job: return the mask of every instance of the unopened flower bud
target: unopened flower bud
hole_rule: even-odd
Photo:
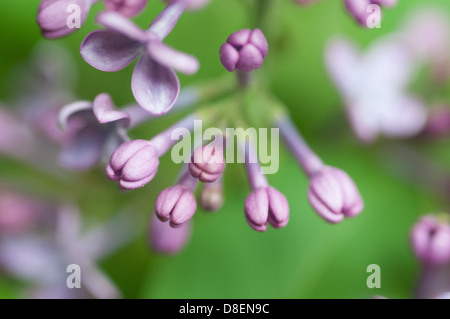
[[[228,38],[225,44],[222,45],[220,49],[220,59],[223,65],[228,71],[232,72],[236,70],[247,72],[258,69],[262,66],[264,59],[267,55],[268,51],[268,44],[264,35],[260,29],[251,30],[249,29],[244,29],[231,34]]]
[[[89,0],[43,0],[40,5],[38,11],[37,22],[42,31],[43,36],[47,38],[57,38],[65,36],[79,29],[84,22],[89,11],[93,1]]]
[[[289,218],[289,207],[287,199],[281,192],[270,186],[266,187],[260,188],[251,193],[245,200],[245,213],[246,219],[250,226],[254,229],[261,232],[266,231],[268,222],[275,228],[281,228],[287,225]]]
[[[225,162],[223,154],[223,139],[217,137],[214,141],[207,145],[197,148],[194,152],[191,158],[191,163],[189,163],[189,170],[192,176],[199,179],[202,183],[209,183],[213,182],[219,178],[222,174],[225,167]]]
[[[450,225],[447,223],[439,221],[435,216],[429,215],[422,218],[413,228],[411,232],[411,240],[413,249],[418,259],[425,264],[433,266],[443,265],[450,262]]]
[[[360,194],[354,182],[346,172],[336,168],[325,165],[322,169],[311,177],[308,192],[308,196],[310,203],[319,215],[329,222],[333,223],[337,223],[341,221],[346,217],[352,217],[358,215],[362,210],[364,205]]]
[[[192,191],[186,185],[175,185],[164,190],[160,193],[156,201],[155,208],[156,214],[161,221],[166,221],[170,220],[170,226],[176,228],[181,226],[192,218],[196,210],[196,201]]]
[[[159,160],[157,155],[157,151],[155,147],[151,142],[143,140],[133,140],[122,144],[114,151],[106,170],[109,178],[120,182],[120,186],[125,189],[133,189],[142,187],[152,180],[156,173],[159,164]]]

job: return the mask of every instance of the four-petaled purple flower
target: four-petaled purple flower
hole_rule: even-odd
[[[142,55],[135,67],[132,78],[132,90],[137,103],[152,114],[159,115],[166,113],[172,108],[178,96],[180,87],[178,78],[173,69],[188,74],[194,73],[199,69],[199,64],[196,58],[173,49],[163,43],[164,38],[171,32],[187,5],[183,1],[177,0],[168,5],[153,21],[147,31],[143,31],[132,22],[118,13],[112,12],[103,12],[98,15],[97,21],[108,28],[91,32],[84,40],[80,49],[82,57],[92,66],[102,71],[113,72],[121,70],[127,66],[140,55]]]

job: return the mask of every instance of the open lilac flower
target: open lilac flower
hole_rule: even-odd
[[[132,17],[138,14],[144,9],[148,2],[148,0],[104,0],[105,7],[109,11],[117,12],[123,15],[128,17]]]
[[[155,212],[157,216],[161,221],[165,222],[170,220],[170,226],[176,228],[181,227],[193,217],[197,207],[195,197],[193,193],[198,183],[197,179],[191,176],[190,172],[185,171],[175,186],[172,186],[162,191],[157,198],[155,205]]]
[[[190,130],[193,128],[195,116],[191,115],[156,136],[149,141],[143,140],[136,140],[128,141],[122,144],[114,151],[108,164],[106,170],[108,176],[111,180],[118,181],[121,187],[125,189],[136,189],[144,186],[152,180],[156,173],[159,165],[159,158],[167,152],[177,141],[172,139],[172,132],[179,128],[184,128]]]
[[[268,52],[268,44],[264,35],[260,29],[251,30],[249,29],[244,29],[233,33],[228,38],[225,44],[222,45],[220,49],[220,59],[223,65],[228,71],[232,72],[236,70],[240,71],[249,72],[257,69],[261,67]]]
[[[172,68],[187,74],[195,73],[199,67],[199,63],[195,57],[175,50],[169,47],[162,42],[167,35],[171,32],[187,5],[182,1],[177,0],[168,5],[154,20],[147,31],[143,31],[128,19],[115,12],[103,12],[98,15],[97,21],[108,28],[91,32],[84,40],[81,45],[80,52],[85,61],[97,69],[109,72],[119,71],[127,66],[140,55],[141,56],[134,69],[132,80],[132,91],[137,102],[147,111],[156,115],[160,115],[168,112],[174,104],[178,96],[180,87],[178,78]]]
[[[248,223],[255,231],[263,232],[267,230],[267,224],[270,223],[275,228],[282,228],[286,226],[289,220],[289,205],[285,196],[280,192],[269,185],[267,179],[261,172],[261,168],[258,162],[252,146],[248,143],[244,147],[246,160],[245,162],[247,174],[252,191],[245,200],[245,216]]]
[[[123,111],[116,109],[111,98],[108,94],[103,93],[98,95],[93,102],[85,101],[81,101],[70,104],[66,106],[60,111],[59,120],[61,127],[67,131],[67,137],[59,156],[58,161],[63,167],[71,169],[86,169],[95,165],[103,158],[110,155],[115,148],[128,139],[124,130],[130,126],[130,115]]]
[[[427,265],[434,266],[444,265],[450,262],[450,225],[444,221],[440,221],[436,216],[428,215],[421,219],[413,228],[411,232],[411,238],[412,246],[417,257],[420,261]]]
[[[439,81],[447,80],[450,74],[449,68],[450,62],[448,53],[450,49],[450,28],[449,17],[443,12],[436,9],[426,9],[422,8],[418,11],[413,13],[407,20],[401,29],[401,33],[409,50],[417,60],[431,67],[433,75]]]
[[[416,135],[423,129],[427,116],[425,108],[421,101],[407,92],[407,86],[413,78],[416,68],[413,60],[407,49],[398,38],[389,37],[380,40],[372,45],[365,54],[361,55],[352,43],[343,39],[336,39],[329,43],[326,52],[326,64],[331,77],[343,97],[353,130],[360,140],[367,143],[373,142],[381,135],[394,138],[403,138]]]
[[[191,236],[192,228],[191,222],[189,221],[177,228],[172,227],[168,221],[164,222],[159,219],[156,214],[152,214],[150,225],[149,237],[150,241],[150,245],[153,250],[159,253],[168,254],[175,254],[181,251],[185,247]]]
[[[321,159],[311,150],[298,131],[290,119],[286,116],[281,116],[276,121],[277,126],[280,128],[280,132],[288,147],[298,161],[303,170],[310,179],[310,185],[308,191],[308,198],[311,205],[319,215],[327,221],[333,223],[341,222],[346,217],[352,217],[357,215],[362,211],[364,204],[361,196],[354,182],[347,173],[339,169],[324,165]]]
[[[40,4],[38,11],[37,22],[42,31],[43,36],[47,38],[57,38],[65,36],[79,29],[78,27],[69,25],[68,20],[71,20],[71,15],[79,13],[80,25],[84,23],[86,17],[89,12],[91,7],[97,0],[43,0]],[[71,23],[77,22],[76,20]]]

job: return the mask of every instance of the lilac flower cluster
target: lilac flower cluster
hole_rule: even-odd
[[[201,206],[207,210],[214,211],[219,210],[224,201],[222,176],[225,168],[225,157],[227,141],[235,137],[226,136],[224,123],[212,121],[215,117],[227,118],[223,109],[223,104],[233,108],[234,98],[228,98],[227,102],[208,109],[194,112],[149,140],[128,138],[127,131],[140,124],[152,120],[173,110],[180,109],[225,93],[227,86],[223,86],[213,94],[207,90],[180,90],[180,84],[175,71],[193,75],[200,67],[196,58],[167,46],[163,41],[174,29],[178,21],[186,9],[198,9],[209,1],[179,0],[167,1],[168,5],[151,23],[147,30],[142,30],[129,19],[143,10],[147,1],[128,0],[116,1],[104,0],[106,10],[97,15],[96,21],[106,28],[93,31],[87,35],[80,47],[81,56],[89,64],[100,71],[115,72],[126,67],[138,58],[131,80],[132,91],[137,104],[117,109],[108,93],[100,93],[93,102],[79,101],[65,106],[59,113],[59,123],[69,137],[63,146],[60,163],[74,168],[83,169],[91,167],[105,158],[109,158],[106,170],[108,178],[119,183],[122,189],[131,190],[145,186],[156,176],[160,158],[179,141],[172,136],[179,129],[192,132],[195,120],[202,120],[211,126],[217,123],[220,133],[209,143],[195,147],[189,164],[182,171],[175,184],[162,191],[157,198],[150,228],[151,246],[157,251],[174,254],[185,245],[191,233],[191,220],[198,206],[194,193],[200,181],[203,185],[199,198]],[[280,129],[283,138],[311,182],[307,196],[312,206],[322,218],[331,223],[336,223],[359,214],[364,206],[362,198],[354,182],[346,172],[327,165],[311,150],[290,119],[285,107],[276,103],[267,110],[268,122]],[[245,218],[250,226],[257,231],[266,231],[268,223],[275,228],[282,228],[288,224],[290,211],[287,197],[269,184],[261,169],[255,150],[255,141],[250,140],[238,146],[245,155],[245,165],[251,190],[244,204]],[[261,29],[242,29],[231,34],[219,50],[219,58],[226,70],[237,74],[239,84],[244,92],[265,89],[253,84],[251,74],[261,67],[269,52],[269,44]],[[74,29],[68,29],[62,18],[69,1],[63,0],[44,0],[39,8],[38,21],[44,36],[53,38],[69,34]],[[89,10],[96,1],[78,0],[82,23],[86,18]],[[241,116],[239,120],[228,118],[227,123],[243,128],[249,126]]]

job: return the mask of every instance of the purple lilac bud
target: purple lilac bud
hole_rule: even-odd
[[[79,29],[78,27],[69,26],[68,22],[72,14],[76,14],[78,9],[80,10],[80,25],[83,24],[90,9],[93,4],[99,0],[43,0],[40,5],[38,10],[37,21],[38,24],[41,29],[43,36],[47,38],[57,38],[65,36]]]
[[[214,212],[220,210],[223,205],[224,201],[223,177],[223,176],[213,182],[204,184],[200,194],[200,203],[203,209]]]
[[[372,13],[369,6],[373,5],[384,6],[390,8],[394,7],[397,4],[398,0],[345,0],[344,2],[348,12],[352,15],[359,24],[364,27],[367,27],[367,21]]]
[[[127,18],[115,12],[102,12],[97,17],[98,22],[108,28],[106,29],[93,31],[86,37],[81,45],[80,52],[85,61],[98,70],[109,72],[119,71],[127,66],[141,55],[134,69],[132,79],[132,90],[135,98],[139,105],[152,114],[161,115],[170,111],[178,96],[180,89],[179,80],[173,69],[190,75],[198,71],[199,65],[198,60],[192,56],[175,50],[163,43],[164,38],[172,31],[186,7],[185,2],[175,1],[170,4],[155,18],[147,31],[142,30]]]
[[[417,70],[416,65],[409,50],[403,43],[401,38],[390,36],[377,41],[362,55],[351,41],[343,39],[332,40],[326,51],[326,64],[330,74],[345,102],[346,109],[352,128],[359,139],[365,143],[372,143],[381,135],[393,138],[402,138],[414,136],[422,130],[425,124],[427,115],[424,103],[416,97],[408,93],[408,86]]]
[[[175,254],[181,251],[185,247],[191,236],[192,230],[191,222],[189,221],[177,228],[174,228],[170,226],[169,222],[163,222],[155,215],[157,214],[152,214],[150,225],[150,234],[149,232],[150,247],[155,251],[159,253],[168,254]]]
[[[348,11],[355,19],[361,26],[366,27],[367,25],[367,20],[371,13],[372,12],[368,12],[368,7],[373,4],[371,0],[345,0],[345,5]]]
[[[411,240],[413,249],[418,259],[426,265],[433,266],[438,266],[446,264],[450,261],[450,226],[448,223],[440,221],[434,216],[428,215],[419,220],[419,221],[413,228],[411,232]]]
[[[332,223],[337,223],[341,221],[346,217],[352,217],[358,215],[362,210],[364,205],[360,194],[354,182],[347,173],[339,169],[324,165],[320,159],[309,147],[290,119],[286,116],[282,116],[276,120],[276,124],[280,128],[280,132],[290,151],[294,154],[303,170],[310,179],[310,186],[308,192],[308,196],[310,203],[317,213],[326,220]]]
[[[224,67],[230,72],[237,70],[247,72],[258,69],[262,66],[264,58],[267,56],[268,50],[268,44],[264,35],[260,29],[251,30],[249,29],[243,29],[231,34],[228,38],[225,44],[222,45],[220,49],[220,59]]]
[[[117,12],[127,17],[132,17],[138,14],[146,7],[148,0],[104,0],[105,7],[109,11]]]
[[[186,171],[179,181],[177,185],[167,188],[160,193],[155,204],[155,213],[160,220],[164,222],[170,220],[170,226],[174,228],[179,228],[193,217],[197,207],[195,197],[193,193],[198,183],[198,180],[190,175],[190,173]]]
[[[185,128],[189,130],[193,128],[195,116],[191,115],[182,120],[153,138],[149,141],[143,140],[134,140],[123,143],[114,151],[108,164],[106,170],[108,176],[111,180],[118,181],[121,187],[125,189],[136,189],[144,186],[152,180],[156,173],[159,165],[159,158],[167,152],[178,140],[172,140],[172,132],[179,128]]]
[[[198,10],[202,8],[210,2],[210,0],[177,0],[180,1],[184,1],[187,5],[187,9],[190,10]],[[167,3],[170,3],[174,1],[175,0],[163,0]]]
[[[346,217],[353,217],[359,214],[363,209],[364,204],[360,194],[354,182],[347,173],[339,169],[333,167],[325,166],[317,173],[312,176],[310,180],[310,185],[308,191],[308,199],[313,207],[320,216],[329,222],[334,223],[341,222]]]
[[[120,186],[125,189],[133,189],[142,187],[152,180],[156,173],[159,163],[159,158],[157,149],[151,142],[143,140],[134,140],[132,141],[126,142],[119,146],[113,154],[106,170],[108,177],[112,180],[120,182]]]
[[[225,168],[225,162],[223,152],[223,137],[216,137],[213,142],[207,145],[197,148],[194,152],[191,158],[191,163],[189,163],[189,170],[192,176],[199,179],[202,183],[210,183],[216,181],[222,174]]]
[[[286,226],[289,220],[289,205],[285,196],[280,192],[269,185],[267,179],[261,172],[261,168],[257,161],[256,155],[252,147],[248,143],[245,147],[246,169],[249,182],[253,191],[248,196],[245,201],[245,216],[248,223],[254,230],[261,232],[266,231],[268,222],[275,228],[282,228]]]

